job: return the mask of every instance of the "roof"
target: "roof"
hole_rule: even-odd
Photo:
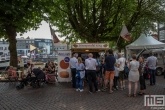
[[[137,40],[130,44],[125,47],[128,49],[140,49],[145,48],[152,49],[156,48],[154,49],[159,48],[164,48],[165,47],[165,43],[163,43],[155,39],[151,36],[148,36],[144,34],[141,34],[141,35]]]

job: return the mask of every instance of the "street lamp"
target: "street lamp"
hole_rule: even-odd
[[[68,36],[65,38],[67,46],[67,51],[69,49],[68,45],[69,47],[69,37]]]

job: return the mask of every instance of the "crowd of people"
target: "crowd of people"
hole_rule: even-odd
[[[156,76],[155,78],[156,71],[156,67],[158,62],[157,58],[153,55],[151,51],[149,54],[150,55],[145,62],[144,59],[142,56],[136,56],[136,54],[133,54],[131,59],[128,61],[123,57],[121,53],[118,54],[118,58],[115,58],[114,53],[113,55],[113,50],[109,49],[105,55],[104,57],[99,57],[93,58],[93,54],[91,53],[88,54],[88,58],[87,58],[83,61],[81,57],[76,57],[78,56],[74,53],[73,52],[72,57],[70,60],[70,65],[72,76],[72,87],[77,89],[75,90],[78,91],[83,92],[84,81],[88,81],[89,85],[89,91],[90,93],[94,92],[93,88],[93,84],[94,86],[95,92],[99,92],[100,90],[104,92],[108,90],[107,88],[109,88],[109,93],[111,94],[116,90],[122,90],[126,89],[126,86],[125,79],[128,78],[128,97],[134,96],[135,98],[137,94],[138,84],[139,82],[140,86],[140,89],[138,93],[140,95],[146,94],[145,93],[146,87],[144,71],[146,67],[147,67],[150,78],[150,84],[151,86],[156,84]],[[132,83],[134,84],[134,88],[133,95],[131,93]],[[126,73],[126,68],[124,67],[128,67],[128,76]]]

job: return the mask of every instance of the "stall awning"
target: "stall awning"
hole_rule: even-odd
[[[128,49],[143,49],[144,48],[151,49],[164,48],[165,47],[165,43],[160,42],[155,39],[151,36],[148,36],[144,34],[141,34],[141,35],[137,40],[130,44],[125,47]]]

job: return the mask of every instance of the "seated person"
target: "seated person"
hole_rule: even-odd
[[[41,70],[37,68],[33,68],[32,73],[28,76],[30,77],[27,77],[20,82],[24,83],[26,86],[28,82],[31,82],[29,83],[34,84],[37,79],[45,79],[45,75],[42,70]],[[38,86],[39,86],[39,85],[38,84]]]
[[[12,72],[12,78],[16,78],[17,76],[17,72],[16,74],[17,68],[15,67],[13,67]]]
[[[47,75],[48,73],[46,69],[47,68],[43,68],[43,70],[42,70],[45,75],[45,79],[47,82],[48,78]]]
[[[7,72],[8,76],[12,76],[12,74],[13,66],[10,66]]]

